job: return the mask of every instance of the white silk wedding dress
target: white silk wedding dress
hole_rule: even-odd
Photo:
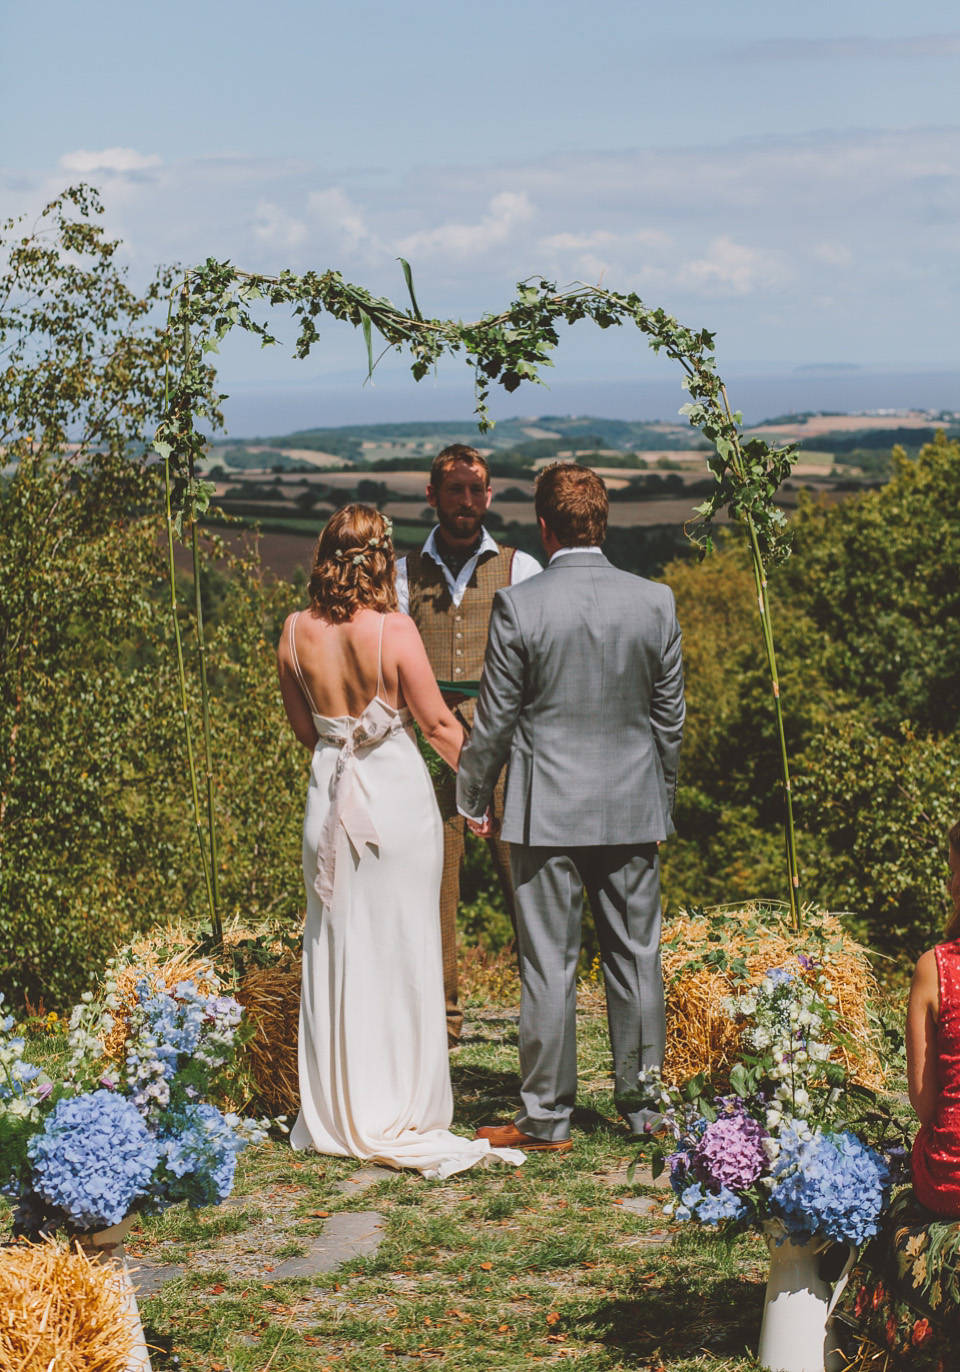
[[[442,825],[429,775],[413,736],[409,712],[388,705],[378,662],[378,693],[359,717],[328,718],[316,712],[297,659],[294,619],[290,631],[291,657],[319,736],[312,759],[303,834],[303,864],[307,898],[299,1036],[300,1112],[291,1134],[292,1147],[421,1170],[427,1178],[443,1178],[485,1161],[524,1162],[524,1154],[449,1133],[454,1110],[447,1052],[439,916],[439,896],[443,850]]]

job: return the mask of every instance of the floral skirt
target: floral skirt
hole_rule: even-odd
[[[960,1372],[960,1222],[943,1220],[922,1206],[909,1188],[899,1194],[883,1218],[880,1234],[867,1245],[853,1270],[833,1317],[844,1349],[855,1368],[902,1368],[914,1372]],[[878,1349],[889,1355],[886,1361],[877,1356]]]

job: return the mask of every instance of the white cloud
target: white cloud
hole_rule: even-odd
[[[310,218],[336,250],[351,256],[363,248],[377,248],[375,237],[371,232],[361,212],[346,192],[340,187],[331,187],[324,190],[311,192],[307,201],[307,210]]]
[[[682,265],[681,272],[689,287],[702,290],[706,296],[722,294],[747,295],[779,289],[790,279],[791,271],[779,254],[736,242],[725,235],[710,242],[705,256],[689,261]]]
[[[673,239],[661,231],[647,230],[625,235],[602,229],[596,229],[588,232],[576,234],[567,232],[549,235],[540,240],[542,247],[549,252],[564,251],[615,250],[630,244],[643,248],[660,250],[672,247]]]
[[[397,247],[404,256],[437,254],[448,258],[473,259],[507,243],[521,226],[534,217],[534,208],[525,192],[504,191],[497,194],[490,200],[487,213],[475,224],[453,222],[421,230],[402,239]]]
[[[121,174],[139,171],[160,166],[163,160],[157,155],[144,155],[131,148],[115,147],[98,151],[78,150],[64,154],[60,159],[60,165],[65,171],[89,175],[99,172]]]
[[[823,241],[812,246],[811,251],[812,257],[830,267],[846,267],[854,261],[854,255],[852,249],[846,244],[829,241]]]
[[[690,323],[716,330],[723,357],[765,357],[779,347],[790,364],[818,357],[824,332],[837,352],[863,363],[884,356],[891,362],[951,356],[956,351],[949,285],[960,278],[960,127],[879,132],[855,130],[785,138],[768,137],[711,146],[566,153],[534,160],[426,168],[392,176],[380,169],[341,169],[335,178],[300,160],[227,156],[154,164],[148,176],[106,174],[106,167],[133,166],[141,154],[73,153],[28,184],[0,176],[0,216],[34,213],[79,174],[102,185],[107,231],[122,238],[135,281],[145,282],[158,262],[228,259],[251,271],[340,269],[346,277],[399,301],[407,299],[397,255],[411,261],[420,305],[429,315],[471,317],[507,304],[516,281],[541,273],[563,285],[579,279],[630,292]],[[100,177],[87,170],[81,159],[103,158]]]
[[[825,59],[894,60],[957,58],[960,54],[960,32],[879,38],[863,35],[822,39],[786,38],[762,40],[744,45],[733,52],[736,58],[751,61],[820,61]]]
[[[252,231],[256,240],[267,247],[288,250],[300,247],[307,235],[307,227],[303,220],[287,212],[272,202],[261,200],[256,205],[252,222]]]

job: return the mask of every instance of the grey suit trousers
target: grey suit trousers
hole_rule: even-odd
[[[636,1098],[638,1069],[662,1065],[665,1042],[665,1009],[659,945],[661,917],[657,844],[551,848],[511,844],[511,848],[522,992],[520,1027],[521,1108],[514,1121],[521,1131],[546,1141],[568,1138],[577,1085],[576,1028],[576,971],[580,951],[583,889],[587,890],[599,937],[615,1076],[615,1092],[622,1102],[617,1107],[633,1133],[640,1133],[659,1116],[639,1107]]]

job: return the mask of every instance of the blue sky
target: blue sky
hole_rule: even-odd
[[[168,0],[162,7],[110,0],[50,0],[34,6],[7,2],[0,10],[0,75],[7,114],[0,150],[0,215],[28,214],[78,178],[98,184],[134,279],[142,282],[157,262],[227,258],[254,270],[340,268],[348,277],[398,299],[405,295],[396,256],[412,261],[421,305],[431,314],[472,316],[505,303],[517,279],[541,272],[560,282],[600,279],[716,333],[719,369],[751,397],[765,377],[769,393],[839,408],[861,404],[958,404],[954,375],[960,254],[960,20],[955,4],[803,0],[798,4],[539,0],[276,0],[272,3]],[[364,389],[362,346],[348,331],[331,327],[308,363],[233,342],[224,351],[221,371],[234,432],[267,432],[297,425],[467,415],[471,408],[470,374],[454,363],[418,387],[392,362]],[[578,326],[563,342],[549,392],[529,388],[497,402],[498,412],[672,413],[683,399],[670,368],[649,358],[639,339]],[[826,363],[861,369],[830,375],[808,370]]]

